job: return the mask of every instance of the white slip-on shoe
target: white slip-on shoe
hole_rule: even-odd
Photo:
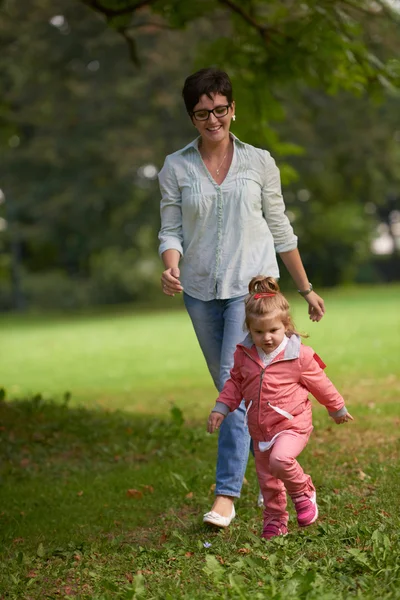
[[[228,517],[224,517],[220,515],[214,511],[211,511],[203,515],[203,522],[209,524],[213,525],[217,527],[225,528],[229,526],[231,522],[236,516],[234,504],[233,503],[231,515]]]

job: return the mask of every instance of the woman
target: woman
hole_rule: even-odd
[[[160,252],[165,268],[161,278],[163,292],[170,296],[183,292],[185,304],[217,390],[221,391],[232,367],[235,346],[243,340],[244,302],[250,279],[260,273],[278,278],[279,272],[276,256],[278,252],[300,293],[308,303],[310,319],[318,322],[324,314],[324,301],[314,292],[305,272],[297,247],[297,239],[286,215],[281,191],[279,171],[269,153],[242,142],[230,132],[231,121],[235,119],[235,106],[230,79],[225,72],[207,67],[186,78],[183,90],[183,97],[188,114],[199,135],[192,143],[167,157],[158,177],[162,196],[161,209]],[[220,527],[227,527],[235,516],[234,499],[239,497],[248,458],[250,440],[244,417],[244,404],[224,420],[219,434],[215,497],[211,511],[204,515],[204,522]]]

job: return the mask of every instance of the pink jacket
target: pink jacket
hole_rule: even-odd
[[[250,336],[237,346],[234,357],[234,364],[230,376],[218,398],[214,411],[225,414],[238,408],[244,397],[247,412],[249,432],[254,441],[270,441],[273,436],[283,430],[294,430],[300,432],[312,431],[312,416],[311,403],[308,397],[309,392],[333,414],[344,408],[344,400],[324,372],[325,365],[311,347],[302,345],[298,335],[292,335],[283,351],[275,357],[271,364],[265,367],[260,359]],[[277,411],[288,413],[286,417]]]

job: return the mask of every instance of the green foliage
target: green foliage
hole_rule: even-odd
[[[285,4],[266,0],[250,1],[239,3],[221,0],[203,0],[195,2],[187,2],[180,0],[160,0],[148,3],[148,16],[160,15],[167,25],[173,28],[182,28],[201,17],[220,21],[222,37],[210,48],[210,55],[231,68],[252,73],[253,77],[265,72],[272,82],[298,80],[323,87],[333,93],[341,89],[358,93],[371,86],[399,86],[399,61],[391,55],[388,61],[375,50],[374,37],[379,19],[383,21],[383,27],[391,27],[391,20],[398,25],[400,20],[397,10],[379,1],[373,7],[369,2],[361,0],[356,3],[307,0],[301,3]],[[108,16],[111,8],[117,15],[122,3],[117,2],[96,2],[94,9]],[[129,13],[134,22],[141,13],[135,2],[123,2],[124,16]]]
[[[155,175],[166,155],[185,145],[196,134],[179,97],[183,80],[193,69],[214,63],[227,70],[233,78],[238,118],[232,129],[242,140],[270,150],[280,166],[288,204],[306,254],[306,265],[315,281],[331,283],[353,279],[361,262],[369,259],[369,243],[379,217],[386,221],[387,215],[366,216],[362,211],[366,202],[384,206],[399,194],[399,146],[396,136],[398,99],[394,90],[399,78],[397,13],[379,3],[338,1],[287,3],[266,1],[226,2],[222,0],[132,2],[127,0],[67,1],[29,0],[28,4],[12,0],[3,3],[0,27],[0,85],[3,91],[0,106],[0,186],[7,198],[0,206],[0,216],[8,226],[0,231],[0,310],[17,307],[70,309],[94,304],[136,301],[155,302],[161,265],[157,252],[157,232],[159,225],[159,193]],[[311,191],[312,211],[295,198],[302,188]],[[140,64],[140,69],[131,64],[125,42]],[[327,205],[331,224],[319,222]],[[327,248],[316,256],[322,237],[323,230]],[[154,165],[147,179],[142,167]],[[363,277],[374,270],[366,265]],[[348,219],[339,217],[343,207]]]

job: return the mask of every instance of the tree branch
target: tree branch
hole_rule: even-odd
[[[265,25],[261,25],[260,23],[231,0],[218,0],[219,3],[229,8],[233,12],[237,14],[246,22],[253,28],[255,28],[265,42],[269,36],[269,31],[275,31],[272,29]]]
[[[133,13],[142,8],[146,6],[150,6],[152,4],[157,0],[140,0],[125,7],[120,9],[113,9],[105,7],[97,0],[83,0],[83,3],[94,10],[103,14],[108,18],[110,18],[127,14]]]
[[[400,13],[393,8],[390,7],[387,3],[382,0],[375,0],[377,4],[381,7],[382,11],[387,18],[391,21],[398,25],[400,24]]]
[[[254,29],[256,30],[264,42],[274,42],[271,39],[270,33],[273,33],[287,40],[293,41],[292,37],[287,35],[278,29],[272,27],[265,24],[264,25],[260,23],[252,16],[246,12],[239,6],[231,0],[216,0],[221,4],[225,6],[232,12],[237,14]]]
[[[127,44],[130,57],[132,61],[135,65],[136,67],[140,67],[140,61],[138,56],[137,51],[136,41],[131,37],[130,36],[128,32],[125,28],[119,28],[117,31],[124,39]]]

